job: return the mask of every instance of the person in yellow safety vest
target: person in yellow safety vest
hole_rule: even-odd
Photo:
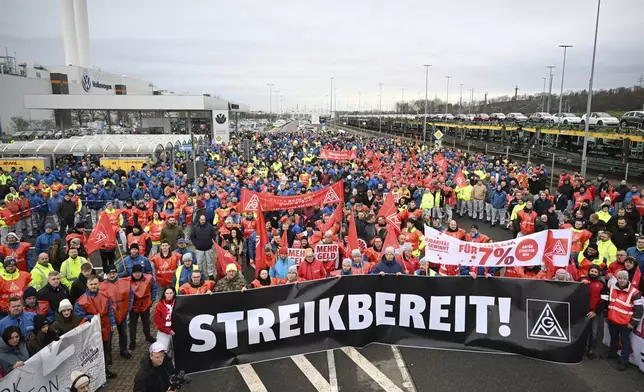
[[[31,271],[31,281],[29,285],[33,287],[37,290],[39,290],[45,286],[48,282],[48,277],[50,272],[54,271],[53,266],[49,262],[49,255],[44,252],[39,254],[37,262],[33,269]]]
[[[442,198],[441,189],[432,187],[426,189],[421,200],[420,208],[423,210],[431,210],[431,217],[442,217],[440,212],[441,208],[441,196]]]
[[[60,271],[61,275],[61,283],[65,285],[69,289],[71,289],[71,285],[78,277],[81,272],[81,265],[87,263],[88,263],[87,259],[78,255],[78,250],[74,248],[69,248],[69,256],[61,265]]]
[[[11,214],[10,210],[6,208],[5,202],[2,200],[0,200],[0,243],[6,243],[7,236],[11,230],[11,228],[7,223],[10,222]]]
[[[511,213],[510,220],[510,221],[514,221],[516,218],[519,211],[523,210],[525,206],[525,202],[523,199],[519,199],[517,205],[515,205]]]
[[[5,172],[0,169],[0,185],[5,185],[7,180],[12,178],[5,173]]]
[[[192,271],[200,271],[198,265],[193,261],[193,257],[191,253],[185,253],[182,257],[182,264],[178,266],[173,277],[171,285],[175,287],[176,292],[178,293],[180,287],[186,283],[190,281],[192,275]],[[205,281],[205,277],[202,271],[202,277]]]
[[[472,206],[473,188],[468,181],[464,187],[457,187],[457,197],[460,198],[461,202],[459,213],[460,216],[464,216],[466,211],[469,217],[472,218],[473,211]]]
[[[605,263],[607,267],[615,261],[617,256],[617,249],[611,240],[612,234],[610,231],[601,231],[598,236],[597,244],[597,248],[599,253],[599,260]]]
[[[602,204],[601,209],[600,211],[596,212],[597,215],[599,219],[605,223],[609,223],[608,222],[612,216],[609,212],[610,206],[609,204]]]

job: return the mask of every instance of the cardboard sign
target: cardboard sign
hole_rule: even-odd
[[[288,248],[288,257],[294,260],[297,266],[299,266],[301,262],[303,262],[305,257],[305,253],[306,249],[292,248]]]
[[[334,262],[338,260],[339,250],[339,244],[317,244],[315,248],[315,255],[317,260],[323,263],[334,261]]]

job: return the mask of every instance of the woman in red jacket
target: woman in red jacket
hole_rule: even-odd
[[[171,327],[171,318],[172,312],[175,302],[176,293],[174,287],[170,286],[170,287],[165,288],[163,297],[159,301],[156,306],[154,314],[154,324],[158,330],[156,338],[159,343],[163,344],[166,349],[166,353],[172,358],[172,336],[175,334]]]

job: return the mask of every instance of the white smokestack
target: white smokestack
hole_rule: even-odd
[[[73,0],[61,0],[64,47],[65,55],[65,65],[78,65],[79,61],[78,43],[77,38],[75,21]]]
[[[79,65],[87,68],[91,68],[91,58],[89,36],[89,34],[87,4],[86,0],[73,0],[74,19],[75,21],[76,35],[78,47],[78,51]]]

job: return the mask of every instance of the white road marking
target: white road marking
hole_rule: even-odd
[[[291,357],[293,361],[306,377],[312,384],[318,392],[332,392],[337,391],[337,388],[334,390],[332,386],[322,375],[311,363],[304,355],[296,355]]]
[[[403,381],[403,386],[410,392],[416,392],[415,384],[414,384],[408,369],[403,359],[400,351],[398,347],[392,345],[391,348],[396,361],[401,372],[402,377]]]
[[[348,347],[341,350],[386,391],[391,392],[404,392],[391,380],[374,365],[363,356],[353,347]]]
[[[329,379],[331,386],[331,391],[334,392],[338,391],[338,387],[336,369],[334,355],[333,350],[328,350],[327,353],[327,359],[329,374]]]
[[[247,364],[242,365],[238,365],[237,368],[239,372],[243,378],[246,384],[251,392],[268,392],[265,386],[251,365]]]

